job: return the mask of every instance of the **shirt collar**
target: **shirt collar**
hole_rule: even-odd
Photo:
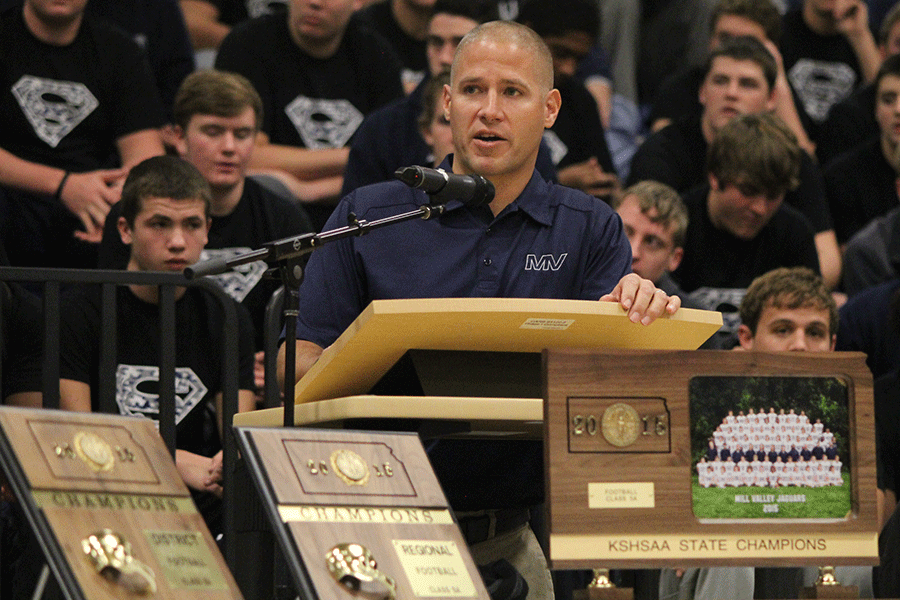
[[[548,226],[552,225],[549,202],[550,196],[549,184],[535,168],[527,185],[518,197],[498,215],[498,218],[508,213],[519,210],[542,225]],[[453,154],[449,154],[438,167],[452,174],[452,164]],[[461,202],[453,201],[447,204],[447,211],[456,210],[463,206]]]

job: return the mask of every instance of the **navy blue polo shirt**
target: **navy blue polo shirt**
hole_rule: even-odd
[[[297,337],[327,348],[374,299],[465,297],[510,297],[596,300],[613,289],[620,279],[631,270],[631,250],[618,216],[604,202],[574,189],[546,182],[536,171],[521,195],[495,218],[488,207],[471,208],[452,201],[444,215],[430,220],[416,219],[376,229],[361,237],[353,237],[327,244],[312,254],[300,292],[300,314],[297,327]],[[428,196],[397,181],[361,187],[342,199],[326,225],[326,231],[346,225],[349,212],[369,222],[411,211],[428,202]],[[449,171],[449,160],[442,166]]]

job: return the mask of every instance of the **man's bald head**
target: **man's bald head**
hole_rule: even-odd
[[[460,58],[466,51],[467,47],[477,43],[515,45],[525,49],[529,55],[534,57],[534,62],[540,84],[544,92],[549,92],[553,87],[553,56],[541,37],[525,25],[511,21],[491,21],[478,26],[467,34],[457,46],[450,73],[450,81],[456,82],[456,68]]]

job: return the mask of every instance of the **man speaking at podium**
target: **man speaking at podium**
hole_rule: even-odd
[[[633,322],[647,324],[680,308],[680,302],[631,272],[631,251],[619,218],[605,203],[584,193],[547,182],[534,169],[542,132],[553,124],[560,108],[560,94],[553,87],[552,55],[540,37],[524,26],[509,22],[489,22],[473,30],[459,43],[452,67],[450,85],[444,88],[444,114],[450,121],[455,151],[441,166],[452,173],[482,175],[494,184],[496,192],[489,206],[468,206],[453,200],[438,219],[413,220],[333,243],[313,253],[301,288],[297,335],[297,378],[306,373],[326,347],[333,343],[373,299],[456,297],[518,297],[618,301]],[[461,524],[476,563],[482,566],[504,557],[520,571],[529,585],[529,598],[552,598],[552,586],[544,557],[528,525],[528,508],[543,501],[543,462],[540,442],[499,442],[491,440],[443,440],[427,449],[436,473]],[[359,188],[340,201],[325,230],[346,225],[351,214],[369,221],[414,210],[429,202],[427,195],[396,181]],[[283,377],[284,353],[282,348],[279,369]]]

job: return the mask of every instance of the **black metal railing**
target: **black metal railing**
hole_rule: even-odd
[[[175,291],[177,287],[200,287],[211,293],[222,305],[224,317],[222,325],[224,345],[220,350],[222,354],[223,394],[222,436],[223,454],[225,557],[233,572],[239,568],[236,544],[227,542],[234,539],[238,493],[235,485],[229,485],[238,455],[232,432],[232,416],[238,411],[239,329],[235,303],[217,284],[204,279],[188,280],[180,273],[5,267],[0,267],[0,281],[25,283],[29,287],[40,286],[43,303],[43,362],[41,390],[44,408],[60,408],[60,300],[62,286],[85,283],[101,285],[101,318],[98,396],[100,412],[119,413],[116,401],[117,339],[117,286],[150,285],[159,287],[160,325],[159,379],[159,428],[161,436],[174,458],[175,450],[175,370],[176,366]]]

